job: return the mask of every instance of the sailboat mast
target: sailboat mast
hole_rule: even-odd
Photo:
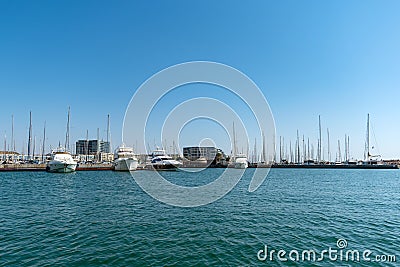
[[[297,136],[296,147],[297,153],[296,157],[297,157],[296,163],[300,163],[300,148],[299,133],[297,129]]]
[[[330,141],[329,128],[327,128],[327,135],[328,149],[328,162],[331,162],[330,146]]]
[[[107,134],[106,141],[108,144],[109,140],[109,132],[110,122],[109,113],[107,116]]]
[[[11,137],[11,143],[12,151],[16,152],[15,151],[14,133],[14,115],[12,115],[12,122]]]
[[[15,151],[15,147],[14,134],[14,116],[12,113],[12,122],[11,137],[11,149],[14,153]],[[12,162],[14,162],[14,154],[13,152],[12,155]]]
[[[45,120],[44,125],[43,137],[42,152],[42,162],[44,162],[45,147],[46,133],[46,122]]]
[[[7,149],[7,143],[6,139],[7,140],[6,134],[5,132],[4,139],[4,149],[3,153],[4,152],[3,156],[3,160],[6,161],[7,159],[7,151],[6,153]]]
[[[264,130],[262,133],[263,142],[262,140],[262,162],[266,163],[265,162],[267,161],[266,156],[266,146],[265,139]]]
[[[344,148],[344,161],[347,161],[347,136],[345,133],[344,144],[345,147]]]
[[[88,157],[89,154],[89,139],[88,134],[88,130],[87,128],[86,135],[86,163],[88,160],[89,155]]]
[[[305,142],[304,133],[303,135],[302,142],[303,156],[303,164],[306,160],[306,153]]]
[[[349,161],[350,159],[350,144],[349,146],[350,142],[349,144],[350,140],[348,135],[347,137],[347,150],[348,156],[347,157]]]
[[[338,140],[338,161],[341,162],[341,153],[340,144],[340,140]]]
[[[36,136],[34,136],[33,141],[33,154],[32,152],[33,156],[32,158],[34,161],[35,157],[35,154],[36,150],[35,152],[36,148]]]
[[[110,130],[110,116],[108,113],[107,118],[107,137],[106,139],[108,140],[106,140],[109,147],[109,149],[108,153],[111,153],[111,145]]]
[[[279,151],[280,155],[280,159],[279,162],[282,162],[282,136],[280,136],[280,153]]]
[[[174,159],[176,159],[176,153],[175,146],[175,142],[173,139],[172,148],[172,154]]]
[[[367,160],[369,159],[370,155],[369,146],[370,148],[370,144],[369,127],[369,122],[370,116],[368,112],[367,119],[367,126],[366,139],[365,152],[364,159]]]
[[[319,149],[318,154],[319,162],[323,161],[322,160],[322,140],[321,125],[321,117],[319,114]]]
[[[29,127],[28,144],[28,152],[27,150],[28,155],[28,159],[29,161],[31,156],[31,152],[32,136],[32,114],[30,110],[30,120]]]
[[[276,139],[276,134],[274,131],[273,136],[272,140],[273,138],[272,150],[272,162],[275,163],[277,162],[277,154],[276,141],[275,137]],[[265,141],[265,136],[263,138]],[[265,150],[264,153],[265,155]]]
[[[234,162],[237,153],[236,150],[236,136],[234,122],[233,123],[233,152],[232,159]]]
[[[101,161],[100,158],[100,139],[99,128],[97,128],[97,144],[96,155],[96,159],[99,163]]]
[[[70,132],[69,134],[70,126],[70,107],[68,107],[68,113],[67,124],[66,133],[65,146],[65,150],[68,151],[70,150],[70,143],[69,139],[71,138],[69,136]]]
[[[257,163],[258,162],[257,147],[257,142],[255,137],[254,148],[254,162]]]

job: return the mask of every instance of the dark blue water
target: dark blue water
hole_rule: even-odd
[[[225,197],[209,205],[195,208],[181,208],[169,206],[156,201],[141,190],[128,173],[100,172],[79,172],[71,174],[29,173],[0,173],[0,266],[229,266],[295,266],[299,265],[332,266],[398,266],[394,263],[335,261],[325,258],[319,262],[305,261],[280,261],[274,256],[273,260],[260,261],[256,255],[266,244],[269,250],[310,250],[321,251],[330,247],[337,249],[337,239],[345,239],[348,245],[346,249],[362,250],[369,249],[373,253],[368,257],[375,261],[375,255],[395,255],[398,263],[400,259],[400,170],[347,170],[273,169],[261,187],[253,193],[246,192],[252,170],[248,169],[239,184]],[[164,174],[171,180],[190,185],[195,181],[208,181],[222,170],[210,169],[200,173],[170,172]]]

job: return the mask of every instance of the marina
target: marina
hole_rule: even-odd
[[[40,155],[37,151],[36,138],[32,132],[32,112],[29,112],[29,128],[27,142],[27,155],[22,155],[15,150],[11,151],[5,149],[16,142],[13,137],[8,147],[6,138],[4,142],[4,150],[0,152],[0,158],[2,162],[0,166],[0,171],[34,171],[65,172],[103,170],[130,171],[141,170],[176,170],[180,168],[235,168],[239,169],[254,168],[281,168],[322,169],[399,169],[399,160],[383,160],[381,155],[372,153],[370,148],[374,148],[370,140],[370,115],[367,114],[364,160],[356,160],[351,156],[350,143],[350,137],[345,134],[344,143],[344,151],[342,152],[340,139],[338,143],[335,161],[331,156],[332,152],[329,129],[327,129],[326,150],[322,138],[321,116],[318,116],[318,138],[315,150],[310,138],[301,137],[297,129],[296,140],[293,146],[291,141],[288,147],[283,136],[274,142],[279,146],[274,148],[272,157],[267,156],[264,135],[263,136],[261,151],[257,153],[257,147],[255,142],[253,151],[247,150],[247,154],[239,151],[237,146],[238,142],[234,123],[232,127],[233,137],[232,152],[228,154],[216,147],[183,147],[182,153],[178,152],[173,141],[173,154],[169,155],[163,147],[157,147],[149,154],[140,154],[131,147],[122,144],[113,151],[110,128],[110,116],[107,114],[107,132],[105,141],[100,139],[98,130],[97,139],[89,139],[88,131],[86,131],[86,139],[76,140],[73,154],[70,143],[70,108],[68,108],[67,122],[65,136],[65,142],[63,146],[59,143],[57,148],[47,152],[46,143],[46,124],[44,124]],[[12,115],[12,130],[14,123],[14,119]]]
[[[91,267],[203,266],[218,267],[245,266],[400,267],[400,125],[396,119],[400,114],[400,74],[399,1],[45,1],[0,1],[0,109],[0,267],[48,267],[52,266]]]
[[[331,164],[270,164],[272,165],[262,164],[257,165],[255,164],[250,164],[245,168],[284,168],[297,169],[295,168],[304,169],[371,169],[369,170],[378,169],[399,169],[400,162],[396,161],[392,161],[385,164],[369,165],[365,164],[365,165],[360,164],[356,165],[340,164],[341,165]],[[2,164],[0,167],[0,172],[24,171],[26,172],[35,171],[46,171],[46,164]],[[98,164],[93,163],[89,164],[78,164],[75,171],[106,171],[115,170],[115,165],[111,163],[105,164]],[[234,166],[222,165],[208,165],[204,163],[199,164],[188,162],[183,164],[178,168],[192,168],[196,169],[201,168],[234,168]],[[152,170],[153,170],[151,166],[141,164],[136,166],[135,171]],[[242,166],[237,168],[242,169]],[[123,171],[128,171],[127,169]],[[129,171],[134,171],[132,169]]]

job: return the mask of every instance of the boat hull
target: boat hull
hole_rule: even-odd
[[[47,165],[46,170],[46,171],[56,173],[68,173],[75,172],[76,170],[77,164],[75,163],[71,163],[55,162],[51,162]]]
[[[138,161],[134,159],[117,159],[114,163],[114,170],[117,171],[132,171],[136,170],[138,165]]]
[[[149,170],[164,171],[162,170],[169,171],[174,171],[178,170],[179,166],[172,164],[151,164],[146,166],[146,168]]]
[[[244,169],[248,168],[248,163],[246,162],[235,162],[234,164],[234,168],[237,169]]]

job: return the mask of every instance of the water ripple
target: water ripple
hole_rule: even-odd
[[[98,172],[80,172],[64,175],[41,173],[0,173],[0,266],[152,266],[298,266],[302,263],[274,261],[260,262],[256,253],[266,245],[269,249],[298,250],[337,248],[336,241],[340,238],[346,239],[349,249],[369,249],[376,253],[396,254],[399,250],[400,222],[400,177],[397,171],[324,170],[279,170],[273,169],[263,185],[254,193],[247,192],[252,170],[248,170],[236,188],[221,200],[207,206],[188,209],[167,206],[158,202],[147,195],[135,184],[128,173]],[[221,170],[207,170],[201,173],[166,173],[169,179],[187,185],[209,181]],[[354,266],[347,262],[339,263],[325,260],[317,266]],[[358,266],[370,266],[365,262],[358,262]],[[396,266],[393,262],[386,266]]]

